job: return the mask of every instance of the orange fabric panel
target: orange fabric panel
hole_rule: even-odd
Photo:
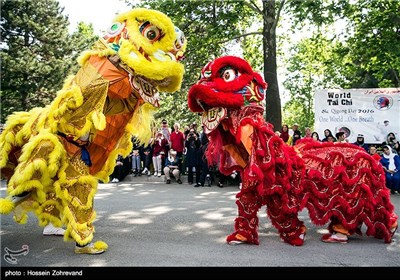
[[[125,128],[131,117],[133,113],[126,113],[128,114],[123,114],[108,116],[106,117],[107,127],[102,131],[98,131],[88,149],[91,158],[92,164],[90,168],[90,174],[94,174],[100,171],[103,167],[111,151],[113,151],[124,133]]]
[[[252,125],[248,124],[246,125],[241,127],[241,141],[246,149],[246,152],[247,150],[248,154],[251,154],[251,151],[253,143],[250,137],[253,133],[254,129]]]
[[[239,165],[243,168],[247,165],[247,163],[243,158],[236,145],[230,144],[226,145],[225,144],[224,148],[229,154],[236,162]]]
[[[101,74],[103,78],[109,81],[110,83],[108,91],[108,96],[115,98],[127,98],[132,92],[132,88],[129,81],[129,76],[127,72],[123,69],[119,69],[113,64],[105,57],[91,56],[89,61],[97,70]]]
[[[344,228],[342,224],[335,224],[337,225],[333,225],[332,228],[334,231],[345,235],[349,236],[350,234],[348,230]]]

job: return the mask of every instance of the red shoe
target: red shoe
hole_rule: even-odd
[[[342,243],[344,244],[348,242],[348,238],[346,237],[343,238],[339,237],[335,234],[326,234],[324,235],[323,235],[321,240],[324,242],[329,243]]]

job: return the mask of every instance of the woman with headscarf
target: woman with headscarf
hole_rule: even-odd
[[[400,144],[398,140],[396,138],[395,134],[392,132],[391,132],[387,134],[386,141],[385,141],[381,144],[386,145],[387,145],[391,147],[392,148],[392,152],[398,154],[399,156],[400,152]]]
[[[393,153],[393,152],[390,146],[387,145],[383,147],[383,154],[381,160],[386,177],[386,185],[390,190],[393,195],[396,191],[400,194],[400,158],[397,154]]]

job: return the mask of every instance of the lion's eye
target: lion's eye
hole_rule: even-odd
[[[174,46],[175,50],[180,50],[185,43],[186,39],[183,32],[179,29],[180,28],[175,27],[176,37],[175,45]]]
[[[227,68],[229,69],[226,69],[221,72],[221,77],[225,80],[223,81],[229,82],[235,80],[237,78],[238,74],[236,70],[231,68]]]
[[[141,25],[139,29],[142,35],[148,39],[152,43],[158,40],[161,36],[161,30],[156,26],[147,21]]]
[[[206,78],[207,78],[211,77],[212,73],[211,71],[204,71],[203,75],[205,79]]]
[[[107,29],[107,33],[108,37],[112,38],[115,37],[120,34],[123,29],[124,29],[125,25],[125,23],[115,22]]]

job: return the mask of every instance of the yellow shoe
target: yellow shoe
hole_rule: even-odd
[[[105,242],[98,241],[94,243],[90,243],[83,247],[76,246],[74,252],[78,254],[100,254],[106,251],[108,246],[107,245]]]

